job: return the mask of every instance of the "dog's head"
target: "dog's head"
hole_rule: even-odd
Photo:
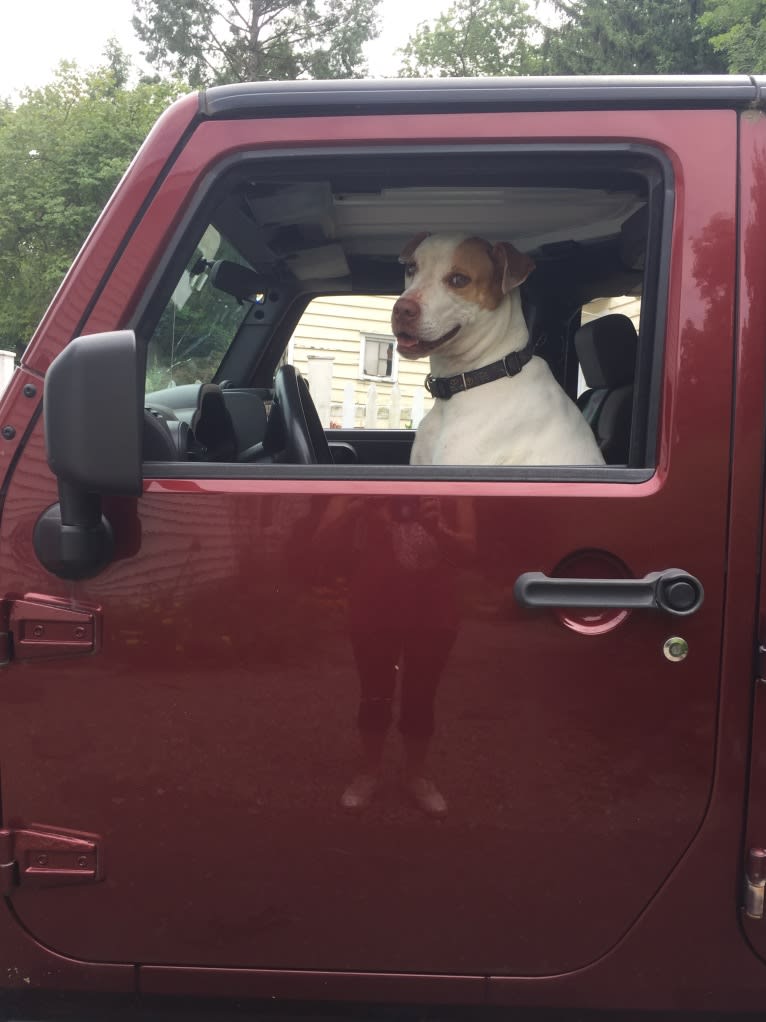
[[[396,337],[399,354],[410,359],[422,357],[451,342],[470,344],[470,335],[490,324],[500,307],[509,300],[508,295],[527,278],[534,268],[533,260],[506,242],[490,243],[481,238],[462,235],[431,235],[421,232],[407,244],[399,257],[405,268],[405,290],[395,304],[392,313],[392,331]]]

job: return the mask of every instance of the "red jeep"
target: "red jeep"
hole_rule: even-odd
[[[766,342],[766,80],[738,77],[270,83],[215,88],[179,101],[159,120],[89,237],[22,359],[0,407],[2,638],[0,984],[13,990],[303,1001],[610,1009],[762,1010],[766,1002],[766,705],[761,667]],[[538,264],[522,293],[534,347],[587,416],[606,458],[604,467],[410,466],[408,452],[430,396],[395,354],[386,318],[403,281],[397,254],[417,231],[459,231],[514,243]],[[348,792],[370,755],[382,764],[373,792]],[[419,795],[407,782],[413,769],[431,785]]]

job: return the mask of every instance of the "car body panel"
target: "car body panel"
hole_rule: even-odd
[[[19,374],[2,402],[3,422],[20,421],[25,442],[5,449],[9,471],[0,534],[0,573],[9,596],[37,592],[102,609],[104,646],[89,659],[6,665],[0,736],[4,823],[12,828],[41,822],[98,833],[104,842],[108,877],[102,886],[15,891],[12,908],[21,926],[52,953],[122,972],[115,962],[139,964],[146,992],[316,997],[501,1004],[657,1007],[753,1007],[766,990],[763,968],[742,937],[736,909],[754,626],[756,523],[760,522],[764,368],[761,234],[764,154],[763,117],[726,110],[543,111],[264,118],[199,122],[154,191],[146,185],[161,163],[139,162],[122,187],[135,198],[119,223],[107,218],[82,252],[84,270],[62,290],[23,364],[36,381],[78,326],[90,333],[130,326],[216,165],[239,155],[327,148],[487,143],[634,143],[654,147],[671,161],[675,190],[657,467],[651,480],[635,482],[442,481],[238,478],[146,479],[142,498],[108,500],[118,540],[115,561],[93,580],[63,583],[46,573],[31,553],[34,522],[57,499],[42,440]],[[399,787],[400,752],[392,735],[387,786],[365,815],[350,818],[338,802],[354,768],[358,684],[353,648],[396,647],[404,630],[444,663],[440,673],[431,768],[450,805],[446,820],[432,820],[407,803]],[[599,628],[518,607],[512,585],[523,571],[553,571],[574,570],[632,575],[678,566],[698,576],[706,589],[703,608],[680,623],[656,613],[630,613]],[[412,539],[405,522],[413,501],[436,526],[435,540]],[[665,659],[662,644],[677,631],[692,650],[681,664]],[[191,103],[177,111],[179,132],[192,123]],[[760,950],[759,933],[747,922],[749,940]]]

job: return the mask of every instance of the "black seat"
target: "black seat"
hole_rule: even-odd
[[[588,389],[579,397],[577,403],[593,431],[606,462],[610,464],[627,464],[629,451],[633,401],[635,369],[638,338],[633,322],[624,314],[609,314],[585,324],[575,334],[575,349]]]

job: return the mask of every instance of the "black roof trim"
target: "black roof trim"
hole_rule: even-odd
[[[757,89],[757,103],[759,106],[766,103],[766,75],[755,75],[751,77]]]
[[[537,77],[462,79],[457,78],[274,82],[246,83],[214,87],[200,95],[200,113],[210,118],[221,118],[380,113],[386,112],[512,110],[543,108],[596,108],[743,107],[758,101],[766,87],[766,77],[755,80],[747,76],[615,76]]]

